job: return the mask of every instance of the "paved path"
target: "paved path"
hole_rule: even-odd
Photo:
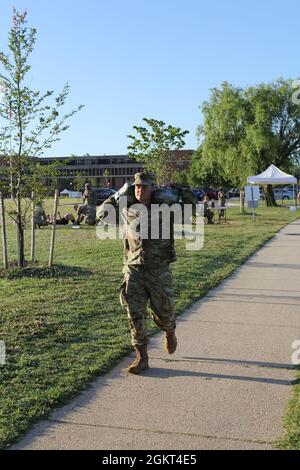
[[[228,279],[197,303],[178,320],[179,348],[172,357],[162,351],[162,334],[151,338],[150,358],[151,368],[144,376],[127,375],[123,370],[131,360],[129,356],[108,374],[95,381],[89,390],[82,393],[67,406],[55,411],[49,420],[42,421],[17,444],[13,449],[245,449],[270,449],[272,441],[281,433],[281,420],[285,406],[292,393],[291,381],[295,378],[291,362],[291,343],[300,337],[300,301],[299,284],[300,262],[300,220],[284,228],[280,233]]]

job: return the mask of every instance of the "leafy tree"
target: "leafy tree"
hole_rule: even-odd
[[[299,163],[300,147],[300,107],[292,101],[293,91],[292,81],[280,79],[270,84],[264,84],[244,89],[236,88],[226,82],[222,84],[221,90],[213,88],[210,101],[203,104],[202,109],[204,116],[204,125],[199,128],[199,134],[203,139],[201,146],[202,152],[198,155],[201,162],[193,163],[193,170],[196,176],[211,171],[217,172],[231,182],[233,186],[243,187],[246,183],[247,176],[261,172],[272,163],[287,170],[294,164]],[[265,187],[267,205],[276,205],[271,188]]]
[[[182,185],[189,185],[188,175],[188,171],[186,170],[175,170],[172,176],[172,182]]]
[[[65,103],[70,87],[66,84],[61,93],[56,96],[52,105],[48,104],[48,99],[53,95],[53,91],[47,91],[43,93],[31,89],[28,84],[27,76],[31,68],[28,61],[36,41],[36,30],[27,26],[27,12],[19,13],[14,8],[13,17],[13,24],[9,34],[8,43],[8,55],[0,51],[0,65],[2,69],[0,77],[4,94],[0,104],[0,118],[3,124],[0,128],[0,154],[4,159],[4,165],[1,169],[2,177],[2,189],[10,191],[14,202],[14,208],[8,211],[8,215],[14,220],[17,226],[19,254],[18,259],[18,266],[24,266],[24,230],[26,223],[31,219],[29,198],[32,191],[34,192],[34,202],[40,201],[45,193],[46,189],[43,182],[46,177],[55,176],[59,164],[49,165],[42,165],[38,157],[60,139],[60,134],[68,129],[66,121],[78,111],[82,106],[66,114],[61,115],[61,109]]]
[[[190,168],[188,172],[188,181],[191,187],[217,187],[219,186],[226,187],[232,184],[227,178],[226,180],[223,174],[222,169],[217,161],[212,161],[210,166],[203,163],[203,152],[202,145],[201,145],[193,154]]]
[[[288,172],[292,172],[295,164],[299,164],[300,160],[300,106],[296,103],[294,103],[292,98],[294,92],[293,81],[280,79],[272,83],[249,88],[245,90],[246,97],[250,104],[253,115],[253,123],[249,131],[249,152],[257,162],[257,172],[261,172],[268,166],[273,163],[278,167]],[[276,205],[271,185],[267,185],[264,189],[265,197],[267,205]]]
[[[201,171],[200,176],[204,174],[214,174],[219,180],[224,179],[231,181],[232,185],[236,187],[243,187],[246,182],[247,176],[254,173],[255,163],[249,154],[248,149],[248,143],[247,126],[251,119],[251,111],[248,103],[244,96],[242,89],[236,88],[225,82],[220,90],[216,88],[212,90],[210,102],[204,102],[202,106],[202,111],[204,115],[204,125],[198,128],[198,132],[200,136],[204,138],[201,147],[202,151],[199,155],[201,160]],[[243,201],[241,198],[241,209],[243,206]]]
[[[128,136],[132,143],[128,146],[128,151],[129,157],[134,159],[139,162],[143,163],[145,168],[150,172],[155,172],[157,184],[164,184],[169,182],[176,171],[172,164],[174,157],[173,152],[183,148],[185,144],[184,137],[190,132],[170,125],[168,126],[162,121],[152,119],[142,118],[148,127],[134,126],[137,136],[129,135]]]
[[[75,191],[83,191],[84,186],[87,181],[88,183],[88,179],[87,177],[79,175],[72,179],[73,187]]]

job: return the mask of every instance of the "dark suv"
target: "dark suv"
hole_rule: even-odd
[[[116,192],[116,191],[110,188],[94,188],[95,193],[96,191],[97,199],[97,205],[103,204],[102,203]]]
[[[205,196],[205,191],[202,189],[193,189],[192,191],[196,197],[198,201],[202,201],[204,196]]]

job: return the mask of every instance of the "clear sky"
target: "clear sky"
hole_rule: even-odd
[[[87,153],[94,155],[127,153],[127,134],[132,133],[132,126],[142,124],[142,117],[155,118],[190,131],[186,139],[186,148],[196,148],[195,130],[202,121],[199,105],[209,97],[210,89],[219,86],[225,80],[237,86],[244,86],[271,81],[280,77],[296,79],[300,76],[299,57],[299,30],[300,0],[72,0],[0,0],[0,49],[7,51],[7,37],[11,22],[13,5],[20,11],[28,9],[28,24],[37,29],[37,43],[31,59],[30,86],[40,90],[60,90],[67,80],[71,86],[71,92],[66,106],[66,112],[81,103],[86,107],[72,119],[70,128],[53,148],[47,151],[46,156],[81,155]]]

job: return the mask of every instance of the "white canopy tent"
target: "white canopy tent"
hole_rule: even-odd
[[[255,176],[249,176],[247,179],[249,183],[254,184],[293,184],[293,185],[297,184],[297,179],[293,176],[283,172],[274,165],[272,164],[263,172]]]
[[[259,184],[257,185],[264,184],[289,184],[293,185],[293,193],[295,197],[295,206],[296,204],[295,185],[297,185],[297,178],[284,172],[275,166],[276,165],[271,164],[265,171],[260,174],[253,176],[248,176],[247,181],[251,184]]]

